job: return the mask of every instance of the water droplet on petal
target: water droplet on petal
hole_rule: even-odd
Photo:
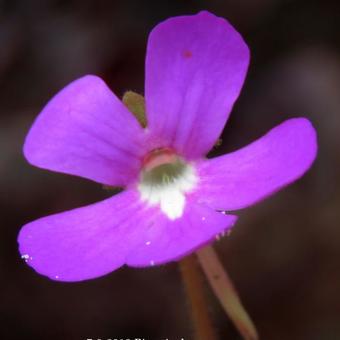
[[[150,262],[150,266],[154,266],[155,264],[155,263],[152,259]]]
[[[207,218],[203,216],[201,219],[203,221],[207,220],[205,219]]]
[[[55,279],[59,279],[59,276],[57,275],[55,275]]]
[[[151,241],[147,241],[146,243],[145,241],[145,245],[147,245],[147,246],[151,244]]]
[[[24,260],[25,260],[26,263],[30,258],[31,257],[27,254],[24,254],[20,257]]]

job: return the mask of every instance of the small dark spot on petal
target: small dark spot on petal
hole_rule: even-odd
[[[192,56],[192,52],[189,50],[184,50],[182,53],[183,57],[186,58],[191,58]]]

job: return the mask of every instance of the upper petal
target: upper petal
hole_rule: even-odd
[[[148,125],[152,136],[156,139],[161,146],[171,146],[188,158],[197,158],[207,153],[215,143],[223,128],[244,81],[249,61],[249,51],[241,36],[225,19],[219,18],[207,12],[202,12],[196,15],[171,18],[156,26],[150,34],[147,48],[145,94]]]
[[[310,122],[303,118],[294,118],[286,121],[273,129],[263,137],[238,151],[205,161],[199,164],[198,169],[200,183],[195,194],[196,199],[203,202],[216,209],[225,210],[233,210],[243,208],[256,202],[277,191],[281,188],[297,179],[307,171],[315,159],[317,148],[316,133]]]
[[[37,118],[27,136],[24,147],[24,153],[29,162],[42,168],[85,177],[104,184],[123,186],[129,183],[135,178],[140,166],[140,158],[144,151],[144,132],[134,117],[106,85],[101,79],[95,76],[86,76],[73,82],[58,93],[46,106]]]

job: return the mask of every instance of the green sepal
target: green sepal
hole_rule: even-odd
[[[107,185],[103,185],[102,188],[107,191],[110,191],[111,193],[111,194],[115,195],[123,191],[123,188],[121,187],[111,186]]]
[[[124,93],[122,100],[125,105],[129,110],[137,119],[143,128],[145,128],[147,124],[145,112],[145,101],[143,96],[132,91],[128,91]]]

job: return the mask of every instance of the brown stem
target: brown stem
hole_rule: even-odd
[[[226,271],[219,260],[215,251],[210,245],[197,251],[198,258],[210,284],[216,296],[224,309],[242,336],[246,340],[258,340],[259,338],[255,327],[253,323],[242,304],[232,283]]]
[[[186,291],[191,307],[192,320],[195,333],[195,340],[217,340],[216,335],[207,308],[207,304],[205,300],[204,287],[202,273],[197,261],[197,259],[194,255],[190,255],[179,262],[181,272]]]

